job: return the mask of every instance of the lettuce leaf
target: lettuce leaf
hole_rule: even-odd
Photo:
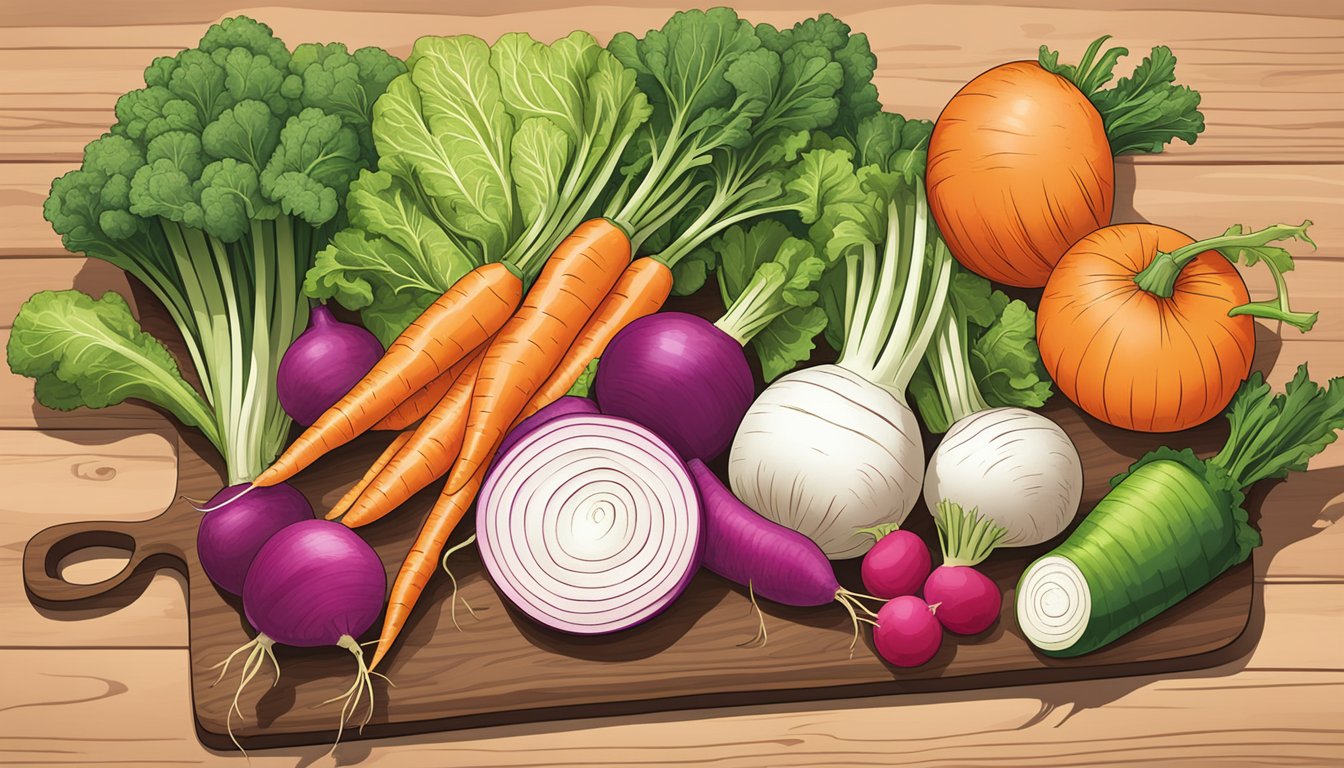
[[[16,316],[7,348],[8,362],[13,373],[34,378],[36,399],[46,407],[64,411],[80,407],[103,408],[134,398],[164,408],[186,425],[199,428],[212,443],[219,444],[219,433],[209,404],[182,378],[175,360],[163,344],[140,328],[122,295],[109,291],[97,300],[77,290],[41,291],[25,302]]]

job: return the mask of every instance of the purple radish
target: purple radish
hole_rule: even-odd
[[[277,370],[276,392],[282,408],[297,423],[307,427],[352,389],[372,368],[385,352],[374,334],[359,326],[338,321],[324,304],[311,309],[309,326],[287,349]]]
[[[883,525],[861,530],[874,536],[877,542],[864,556],[861,567],[861,575],[864,586],[868,593],[878,598],[889,599],[901,596],[917,594],[930,572],[931,566],[931,556],[928,548],[917,534],[900,529],[894,525]]]
[[[277,532],[260,548],[248,572],[243,589],[243,609],[248,622],[259,634],[220,663],[222,679],[235,655],[246,652],[240,683],[228,713],[236,712],[240,694],[268,660],[280,672],[273,648],[275,644],[299,647],[339,646],[350,652],[357,661],[356,679],[347,692],[328,701],[343,699],[337,742],[345,723],[366,693],[369,698],[367,723],[373,712],[373,692],[371,676],[356,638],[368,631],[382,610],[386,593],[386,574],[380,557],[359,535],[340,523],[315,519],[294,523]]]
[[[700,496],[705,520],[703,565],[713,573],[750,589],[754,594],[785,605],[809,608],[839,601],[854,621],[856,641],[860,613],[875,616],[861,601],[869,596],[849,591],[840,585],[830,562],[815,543],[802,534],[766,519],[738,500],[713,472],[697,459],[693,459],[687,464]]]
[[[941,646],[943,629],[936,617],[936,610],[920,598],[912,595],[905,595],[890,600],[878,611],[876,625],[873,631],[874,646],[881,658],[894,666],[906,668],[919,666],[931,660]]]
[[[741,343],[704,318],[680,312],[661,312],[634,320],[613,337],[599,360],[594,382],[595,396],[603,413],[627,418],[647,426],[669,443],[685,461],[695,457],[708,462],[727,449],[755,394],[754,380]]]
[[[244,495],[250,484],[244,483],[227,487],[214,495],[204,507],[209,510],[203,515],[198,529],[197,552],[203,569],[212,582],[224,591],[234,595],[241,595],[248,570],[259,550],[276,532],[294,523],[314,518],[314,511],[304,496],[290,485],[282,483],[271,486],[254,488]]]
[[[976,634],[989,628],[999,618],[1002,601],[1001,591],[992,580],[973,567],[987,558],[1004,536],[1006,530],[974,509],[967,511],[955,503],[945,500],[938,503],[935,515],[944,562],[930,574],[924,585],[924,599],[935,608],[936,619],[949,631],[962,635]]]

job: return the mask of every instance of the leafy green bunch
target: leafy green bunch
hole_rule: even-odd
[[[876,89],[871,81],[876,61],[863,34],[851,34],[849,26],[827,14],[781,30],[767,24],[753,25],[728,8],[675,13],[663,26],[640,37],[625,32],[615,36],[607,48],[637,75],[638,86],[648,97],[654,112],[627,151],[621,177],[607,200],[606,215],[629,229],[635,247],[651,253],[673,269],[678,295],[699,289],[713,265],[713,250],[700,247],[724,230],[756,217],[797,210],[797,199],[784,189],[790,172],[817,132],[853,138],[862,119],[880,111]]]
[[[312,297],[334,298],[346,307],[360,311],[366,325],[387,343],[466,272],[483,263],[501,261],[513,266],[529,285],[555,247],[592,212],[600,193],[617,170],[627,143],[649,114],[648,102],[635,86],[635,76],[585,32],[575,32],[548,46],[522,33],[505,34],[493,46],[474,36],[422,37],[415,43],[406,74],[394,80],[375,108],[372,133],[382,159],[378,170],[366,172],[351,186],[350,223],[319,256],[305,286]]]
[[[377,159],[370,127],[374,102],[405,66],[380,48],[349,51],[342,44],[304,44],[292,52],[266,26],[243,16],[212,25],[195,48],[155,60],[145,71],[145,87],[123,95],[115,106],[116,124],[85,148],[82,167],[55,180],[43,211],[68,250],[111,262],[137,278],[160,300],[180,331],[201,391],[188,385],[162,343],[140,330],[124,300],[112,294],[97,300],[71,291],[38,293],[23,306],[16,320],[7,353],[12,370],[36,379],[37,399],[52,408],[103,407],[133,397],[149,400],[203,431],[224,455],[231,483],[251,479],[278,453],[290,425],[275,396],[275,373],[284,351],[302,329],[309,306],[299,288],[314,255],[344,221],[343,204],[349,184]]]

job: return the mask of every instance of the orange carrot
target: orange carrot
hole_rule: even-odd
[[[448,472],[457,457],[463,442],[472,392],[484,355],[484,346],[470,356],[463,374],[414,432],[412,436],[357,499],[342,522],[353,529],[379,520],[421,490]]]
[[[329,520],[333,520],[345,513],[398,451],[409,441],[412,435],[412,431],[405,431],[395,437],[383,452],[374,462],[359,481],[337,502],[325,516]]]
[[[585,326],[559,365],[520,414],[519,419],[525,418],[566,394],[589,363],[603,353],[611,338],[633,320],[653,313],[662,307],[672,288],[672,273],[662,262],[648,256],[632,261]]]
[[[471,271],[433,303],[396,339],[370,373],[310,427],[265,471],[253,481],[253,486],[270,486],[288,479],[331,450],[362,434],[420,389],[445,372],[504,325],[521,298],[521,281],[508,265],[496,261]]]
[[[461,489],[489,460],[511,424],[562,359],[598,305],[609,292],[630,260],[630,240],[618,226],[605,219],[592,219],[583,223],[555,249],[518,312],[506,323],[486,353],[472,397],[472,406],[463,449],[452,469],[446,489],[451,493]]]
[[[392,587],[381,633],[368,669],[373,670],[390,649],[412,611],[428,580],[438,565],[440,555],[448,539],[471,505],[481,485],[488,461],[483,461],[480,467],[462,487],[453,492],[444,491],[427,518],[416,541],[407,555]]]
[[[417,391],[413,395],[374,425],[373,430],[400,430],[408,428],[427,415],[438,404],[461,375],[470,360],[470,355],[457,362],[445,372]]]

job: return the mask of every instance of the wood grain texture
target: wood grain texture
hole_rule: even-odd
[[[1178,77],[1201,92],[1208,128],[1194,147],[1180,146],[1141,163],[1344,162],[1344,23],[1328,2],[1297,4],[1298,14],[1280,14],[1277,8],[1243,6],[1240,12],[1202,13],[1176,9],[1071,9],[1018,2],[998,7],[840,2],[826,7],[869,36],[880,64],[874,80],[888,109],[932,119],[961,84],[988,68],[1012,59],[1035,58],[1038,46],[1046,43],[1076,61],[1091,40],[1106,33],[1138,55],[1157,44],[1168,44],[1179,57]],[[0,70],[27,70],[29,76],[7,79],[0,88],[0,158],[28,162],[42,160],[77,161],[84,144],[108,128],[116,96],[142,84],[141,73],[152,58],[194,45],[208,22],[243,9],[219,4],[160,4],[152,26],[125,19],[60,13],[36,4],[25,10],[26,24],[0,31]],[[266,6],[244,9],[293,45],[307,40],[342,40],[354,46],[376,44],[404,56],[419,35],[469,33],[492,39],[505,31],[526,30],[546,39],[580,25],[604,41],[618,30],[642,30],[661,25],[672,9],[654,2],[606,6],[516,1],[488,16],[473,4],[418,1],[375,11],[347,6],[340,11]],[[811,11],[795,7],[750,3],[737,6],[754,21],[788,25]]]
[[[10,431],[0,437],[0,486],[7,490],[0,498],[0,573],[17,574],[24,545],[36,532],[56,524],[95,517],[115,521],[144,520],[158,515],[173,498],[177,472],[176,433],[133,431]],[[6,627],[0,646],[147,646],[181,647],[186,645],[186,607],[179,581],[166,573],[150,579],[141,597],[128,605],[113,604],[99,608],[55,612],[32,605],[20,579],[0,578],[0,626]],[[120,564],[110,557],[105,562],[84,564],[77,570],[85,579],[96,580],[112,575]]]
[[[1242,659],[1201,673],[792,705],[710,710],[495,728],[342,745],[332,761],[324,746],[253,753],[252,762],[268,765],[551,766],[701,765],[1032,766],[1079,765],[1331,765],[1343,752],[1339,582],[1344,582],[1344,454],[1336,444],[1306,474],[1255,491],[1266,545],[1255,554],[1254,572],[1265,584]],[[1229,225],[1315,218],[1323,271],[1309,274],[1335,306],[1344,306],[1341,198],[1344,14],[1335,0],[1189,2],[1100,1],[1039,0],[991,9],[979,0],[903,6],[884,0],[835,0],[826,7],[869,32],[884,58],[878,86],[890,106],[927,117],[968,77],[998,61],[1032,54],[1038,41],[1076,53],[1095,33],[1110,32],[1135,51],[1155,40],[1173,45],[1183,78],[1203,91],[1210,128],[1196,145],[1133,164],[1132,181],[1140,190],[1125,209],[1126,164],[1121,163],[1117,221],[1142,216],[1200,236]],[[382,42],[405,49],[416,34],[529,29],[545,37],[580,24],[605,34],[619,26],[658,24],[671,9],[660,0],[627,0],[618,6],[566,6],[551,0],[499,0],[485,4],[423,0],[387,0],[373,13],[367,0],[295,0],[284,7],[240,8],[230,0],[6,3],[0,16],[0,158],[26,162],[0,164],[0,257],[23,259],[17,271],[0,262],[4,316],[24,295],[12,279],[69,288],[73,263],[37,266],[63,253],[39,214],[53,172],[32,161],[53,161],[59,173],[76,165],[82,145],[108,126],[114,96],[134,84],[148,59],[192,43],[209,22],[242,10],[272,22],[291,42],[313,38]],[[32,610],[20,591],[0,589],[0,616],[18,623],[23,651],[0,639],[7,675],[0,687],[0,762],[19,765],[239,763],[236,754],[205,750],[193,732],[188,651],[58,647],[96,622],[94,642],[154,644],[176,628],[172,645],[186,638],[185,585],[161,575],[130,606],[84,622],[45,617],[30,626],[14,606]],[[76,419],[32,413],[31,388],[11,378],[0,382],[0,428],[0,456],[19,476],[4,485],[15,506],[63,520],[68,500],[129,520],[153,512],[132,492],[96,494],[87,483],[50,482],[33,464],[50,448],[49,470],[90,453],[78,442],[37,448],[20,441],[39,425],[110,427],[171,429],[167,420],[144,408],[142,423],[86,411]],[[1317,377],[1344,368],[1344,345],[1265,344],[1260,356],[1280,382],[1300,357],[1310,358]],[[121,455],[120,442],[98,448],[150,498],[165,495],[161,457]],[[754,18],[785,21],[817,11],[807,0],[743,0],[734,4]],[[3,551],[16,559],[23,536],[2,515]],[[0,575],[16,583],[17,563],[5,560]],[[1337,311],[1324,313],[1314,337],[1330,328]],[[1307,263],[1293,277],[1308,283]]]
[[[942,694],[913,694],[857,700],[562,722],[341,744],[330,759],[327,745],[249,752],[250,764],[260,767],[306,765],[613,767],[643,764],[732,766],[949,766],[1205,765],[1210,766],[1333,765],[1344,743],[1332,703],[1344,696],[1344,673],[1257,665],[1268,637],[1248,659],[1200,672]],[[0,734],[8,759],[26,765],[214,763],[237,753],[208,751],[192,735],[188,692],[180,682],[190,664],[186,650],[98,650],[78,652],[37,649],[10,652],[12,685],[0,690]]]
[[[1012,619],[1013,588],[1022,568],[1049,547],[1004,551],[983,567],[1005,593],[1003,618],[983,636],[962,639],[949,636],[931,663],[916,670],[889,669],[866,646],[850,657],[851,623],[841,609],[792,609],[763,603],[771,633],[765,649],[739,646],[755,630],[744,591],[703,572],[667,612],[635,629],[608,637],[576,638],[546,630],[517,615],[490,586],[474,551],[465,552],[453,565],[461,596],[482,613],[459,633],[453,631],[448,579],[434,579],[383,670],[400,683],[387,691],[364,732],[370,736],[592,715],[972,687],[1097,677],[1206,666],[1230,658],[1226,650],[1245,628],[1251,607],[1253,575],[1249,564],[1238,566],[1118,643],[1081,659],[1051,660],[1031,652]],[[195,557],[195,511],[179,500],[153,522],[139,525],[135,540],[171,554],[188,577],[193,696],[201,736],[210,746],[226,747],[226,714],[232,698],[228,685],[211,686],[218,673],[211,668],[254,634],[241,618],[237,600],[223,595],[206,579]],[[233,732],[247,747],[315,743],[334,738],[334,721],[316,705],[343,689],[354,662],[338,649],[281,651],[282,673],[275,688],[255,687],[242,695],[243,711],[257,712],[257,720],[234,723]],[[1071,434],[1089,470],[1082,502],[1087,509],[1107,490],[1106,479],[1161,442],[1161,438],[1098,428],[1060,401],[1046,411]],[[387,443],[388,435],[371,435],[333,453],[293,482],[320,509],[337,499]],[[361,532],[381,554],[391,580],[433,497],[422,493],[388,519]],[[221,484],[217,469],[203,461],[193,440],[179,445],[178,494],[207,499]],[[26,546],[24,569],[26,587],[40,601],[64,599],[65,585],[43,586],[36,578],[51,571],[45,548],[56,534],[43,531]],[[906,526],[933,540],[927,512],[916,509]],[[1217,440],[1218,424],[1187,434],[1197,445]],[[847,587],[861,588],[853,561],[838,572]],[[447,691],[435,671],[453,668],[454,686]],[[95,598],[79,605],[101,605]]]

